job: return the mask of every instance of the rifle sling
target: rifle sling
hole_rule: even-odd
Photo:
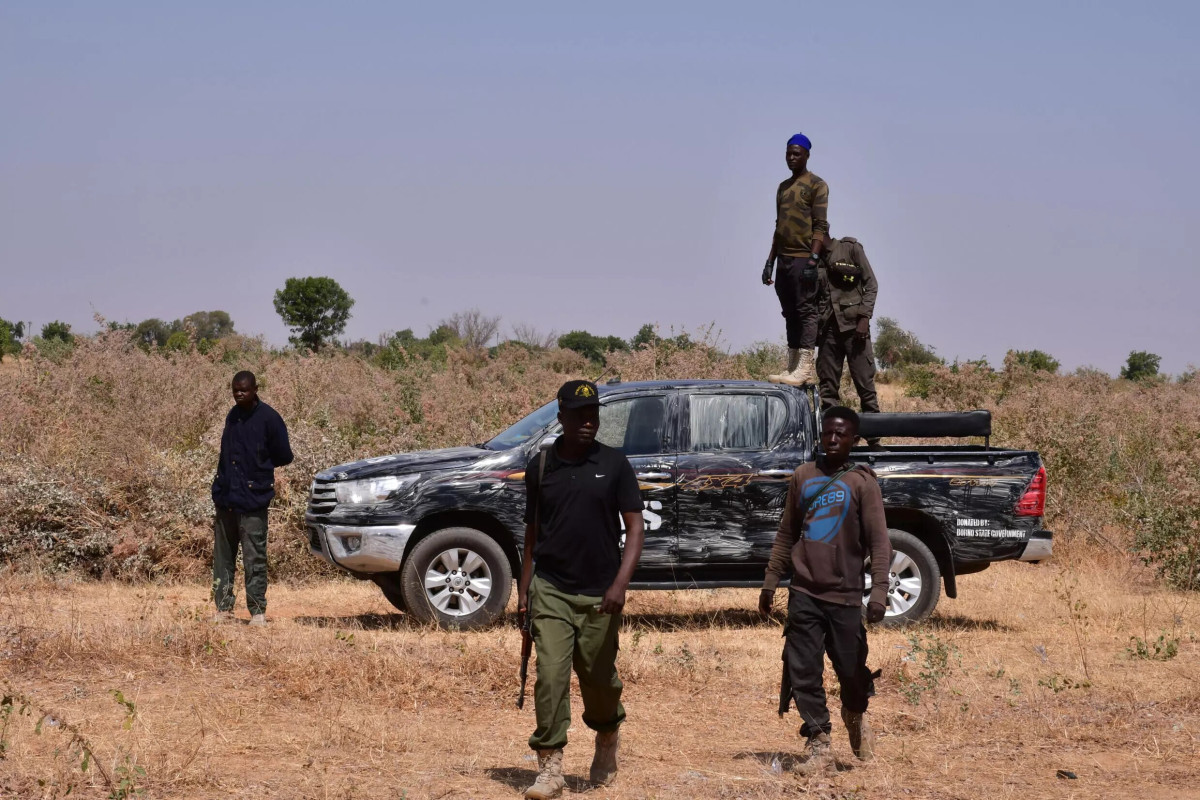
[[[856,468],[857,465],[851,464],[836,472],[810,498],[802,501],[800,513],[800,523],[801,529],[799,538],[806,538],[806,530],[804,524],[809,508],[811,502],[822,495],[828,488],[844,475]]]

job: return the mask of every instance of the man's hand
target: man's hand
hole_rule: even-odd
[[[804,267],[801,272],[801,281],[808,283],[816,283],[818,276],[818,266],[820,262],[819,256],[812,254],[807,260]]]
[[[875,602],[870,602],[867,607],[866,618],[867,622],[874,624],[884,621],[886,612],[885,605]]]
[[[855,333],[855,337],[860,340],[866,340],[870,334],[870,319],[866,317],[860,317],[857,322]]]
[[[764,615],[769,615],[772,609],[775,592],[773,589],[761,589],[758,605],[759,612]]]
[[[625,603],[626,591],[625,587],[615,583],[606,591],[599,608],[599,613],[604,614],[617,614],[621,612]]]
[[[763,284],[769,286],[773,284],[773,280],[774,264],[772,259],[767,262],[763,269],[762,276],[762,280]]]
[[[518,599],[518,610],[519,614],[525,614],[528,610],[528,597],[526,592],[519,592]]]

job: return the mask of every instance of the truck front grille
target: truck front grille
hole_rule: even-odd
[[[311,488],[308,512],[313,515],[323,515],[331,513],[336,505],[336,491],[333,483],[319,480],[314,481]]]

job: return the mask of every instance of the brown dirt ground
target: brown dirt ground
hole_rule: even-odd
[[[834,732],[840,771],[808,780],[775,769],[800,751],[795,714],[782,721],[774,714],[781,642],[779,625],[750,613],[757,592],[736,590],[630,594],[620,660],[628,711],[619,779],[607,790],[585,785],[591,737],[580,721],[578,695],[566,763],[572,795],[594,798],[1007,798],[1200,797],[1200,644],[1200,602],[1150,586],[1142,574],[1114,564],[1086,563],[1065,572],[1062,565],[1003,564],[960,580],[960,600],[943,599],[933,620],[913,630],[872,630],[870,664],[884,670],[870,714],[879,733],[877,760],[856,763],[838,726]],[[151,798],[517,798],[536,768],[525,741],[533,726],[532,702],[515,709],[519,632],[510,624],[477,633],[443,632],[415,625],[391,609],[372,585],[338,581],[270,588],[270,628],[258,631],[239,624],[212,626],[204,586],[103,583],[0,575],[0,683],[19,699],[6,723],[0,714],[0,797],[106,797],[113,793],[94,766],[81,773],[69,730],[80,732],[118,792],[124,776]],[[1132,636],[1155,642],[1178,640],[1178,654],[1167,660],[1136,659],[1127,652]],[[928,666],[910,636],[927,649],[946,648],[946,667]],[[905,698],[923,673],[933,677],[915,704]],[[135,706],[132,714],[115,699],[115,690]],[[836,722],[836,690],[826,676]],[[1056,770],[1071,770],[1077,779],[1056,778]]]

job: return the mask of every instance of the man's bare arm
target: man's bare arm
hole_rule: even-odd
[[[528,594],[533,572],[533,553],[536,540],[536,530],[534,524],[527,524],[525,534],[521,573],[518,585],[518,611],[523,612],[528,609]]]
[[[625,544],[621,564],[613,583],[606,592],[599,609],[602,614],[617,614],[624,608],[626,592],[641,554],[644,542],[644,520],[641,512],[621,512],[626,531]]]

